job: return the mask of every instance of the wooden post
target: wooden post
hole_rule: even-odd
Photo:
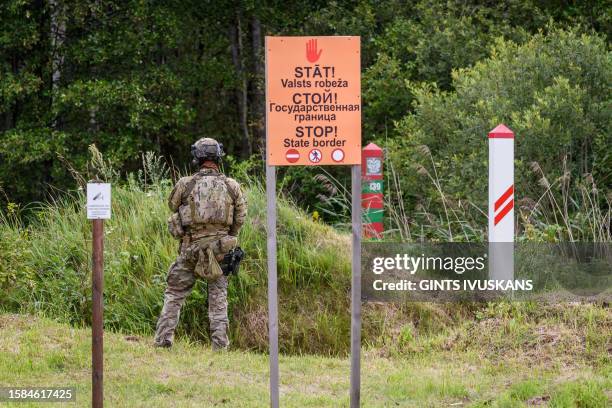
[[[103,408],[103,281],[104,219],[95,219],[93,222],[93,241],[92,245],[93,253],[92,262],[93,266],[92,281],[92,386],[92,408]]]

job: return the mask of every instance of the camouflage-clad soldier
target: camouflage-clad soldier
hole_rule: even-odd
[[[169,197],[169,206],[173,213],[168,222],[170,233],[181,241],[179,255],[169,269],[163,309],[157,323],[155,345],[161,347],[170,347],[173,342],[174,332],[179,320],[180,310],[186,298],[191,291],[198,276],[208,281],[208,310],[213,350],[225,349],[229,346],[228,331],[227,293],[228,277],[224,275],[219,263],[223,261],[226,254],[236,247],[238,233],[245,220],[247,209],[247,205],[239,184],[234,180],[220,173],[218,165],[223,154],[222,144],[210,138],[201,138],[192,147],[193,162],[199,166],[199,171],[193,175],[181,178],[176,184]]]

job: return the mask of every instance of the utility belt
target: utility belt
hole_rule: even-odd
[[[181,244],[181,251],[187,259],[195,264],[194,273],[199,276],[209,281],[213,281],[217,279],[222,275],[238,274],[239,265],[245,253],[237,245],[237,237],[229,235],[221,230],[214,233],[199,231],[195,233],[189,234],[182,238]]]
[[[184,231],[184,234],[181,238],[181,242],[189,244],[189,243],[200,240],[206,238],[211,238],[218,237],[227,236],[229,232],[229,226],[219,225],[205,225],[203,226],[197,226],[196,228],[188,227],[183,227]]]
[[[245,254],[237,244],[237,237],[229,235],[229,226],[221,224],[209,224],[190,226],[181,225],[178,213],[174,213],[168,220],[168,228],[172,235],[181,241],[181,252],[191,262],[195,263],[195,274],[209,281],[216,280],[222,275],[238,274],[239,265]]]

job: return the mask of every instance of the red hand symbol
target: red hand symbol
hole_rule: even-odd
[[[317,52],[317,40],[315,39],[310,39],[306,44],[306,52],[307,60],[312,63],[316,62],[319,58],[322,52],[322,49]]]

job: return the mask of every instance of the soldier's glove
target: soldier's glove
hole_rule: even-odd
[[[240,247],[236,247],[225,255],[221,264],[221,268],[225,276],[228,276],[232,274],[238,275],[240,262],[245,257],[245,253]]]

